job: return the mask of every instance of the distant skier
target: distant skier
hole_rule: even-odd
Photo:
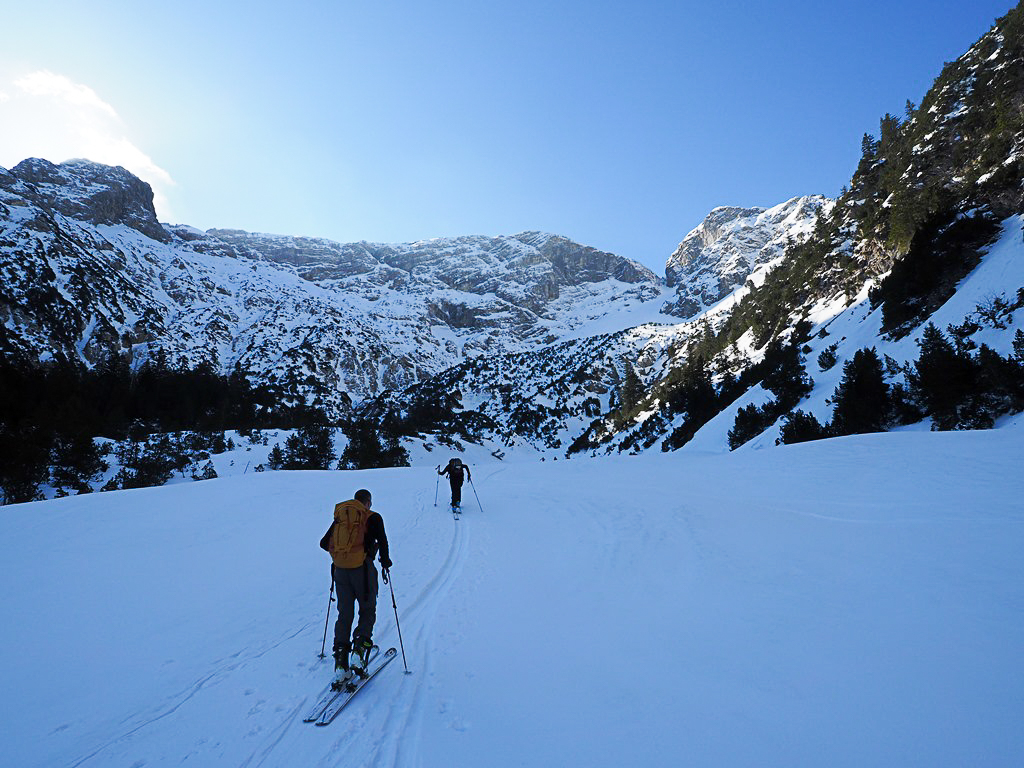
[[[378,593],[378,575],[373,563],[374,557],[378,555],[386,584],[392,562],[389,556],[389,548],[383,521],[379,514],[371,511],[372,497],[368,490],[362,489],[356,492],[354,499],[336,504],[334,511],[334,522],[328,535],[329,540],[328,549],[332,557],[332,573],[338,601],[338,613],[333,650],[335,662],[336,684],[342,684],[354,675],[364,673],[373,644],[371,639],[376,617],[376,605]],[[358,601],[358,621],[351,642],[349,636],[355,616],[355,605]]]
[[[450,483],[451,491],[451,507],[461,507],[461,491],[464,480],[464,474],[471,482],[471,473],[469,467],[457,458],[452,458],[444,469],[438,472],[439,475],[447,475]]]

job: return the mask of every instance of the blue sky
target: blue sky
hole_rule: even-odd
[[[958,57],[1013,5],[1009,0],[859,2],[829,5],[799,0],[769,4],[528,0],[499,4],[465,0],[282,3],[169,0],[162,3],[37,1],[5,9],[0,71],[0,166],[9,167],[31,155],[58,161],[78,156],[126,166],[154,185],[162,221],[356,241],[400,242],[466,234],[509,234],[529,229],[555,232],[640,261],[662,274],[665,261],[682,238],[716,205],[769,206],[804,193],[837,194],[853,173],[864,132],[875,133],[882,113],[902,114],[907,98],[918,103],[945,62]]]

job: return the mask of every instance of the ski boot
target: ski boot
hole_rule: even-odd
[[[354,638],[349,663],[349,667],[353,674],[360,677],[366,677],[366,669],[370,660],[371,652],[374,647],[372,641],[367,638]]]
[[[345,648],[341,648],[334,651],[335,669],[335,677],[331,684],[332,690],[340,691],[347,687],[353,678],[355,674],[351,668],[349,662],[349,649]]]

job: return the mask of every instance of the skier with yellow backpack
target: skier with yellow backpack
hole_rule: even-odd
[[[372,497],[367,489],[358,490],[353,499],[335,505],[333,523],[321,544],[332,556],[332,574],[338,601],[338,617],[336,623],[333,649],[335,662],[335,686],[343,686],[355,676],[364,676],[373,646],[372,633],[376,618],[376,605],[378,593],[378,573],[372,562],[378,554],[385,584],[389,579],[389,570],[392,565],[383,519],[378,513],[371,511]],[[356,604],[358,602],[358,621],[350,639]]]

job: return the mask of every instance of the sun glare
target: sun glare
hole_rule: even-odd
[[[74,158],[85,158],[102,164],[122,166],[150,184],[154,190],[154,204],[161,219],[168,220],[170,214],[166,190],[175,184],[169,173],[158,165],[128,137],[126,127],[115,108],[104,100],[91,88],[62,75],[43,70],[12,78],[0,83],[0,166],[10,168],[28,157],[39,157],[58,163]]]

